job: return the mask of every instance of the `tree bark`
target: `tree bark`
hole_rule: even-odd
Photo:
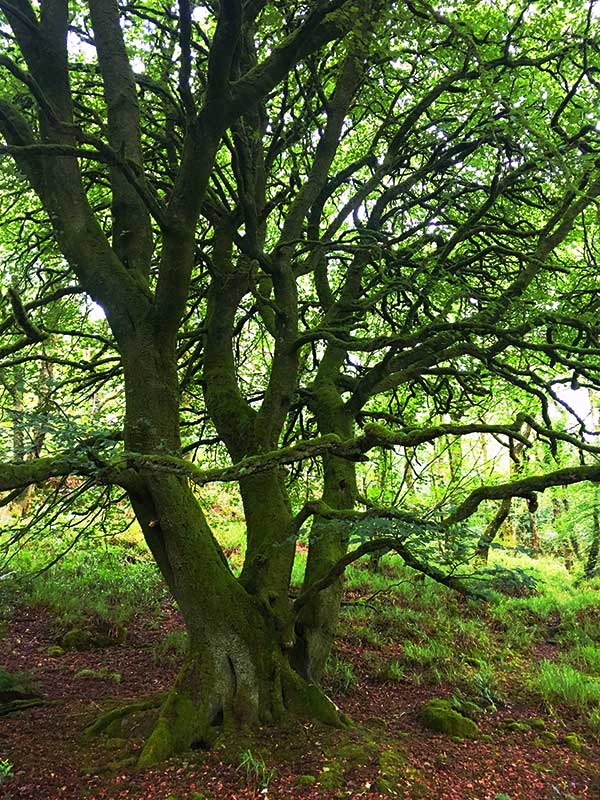
[[[296,640],[293,655],[294,666],[305,678],[316,682],[320,681],[336,634],[343,591],[343,579],[341,575],[332,585],[320,592],[302,608],[295,625]],[[323,519],[316,516],[313,521],[309,543],[309,549],[303,585],[303,592],[326,575],[334,564],[346,553],[349,539],[347,522]],[[324,457],[324,479],[323,500],[329,507],[336,509],[352,509],[357,499],[356,470],[352,461],[333,456]],[[351,437],[353,430],[352,419],[344,415],[339,407],[337,414],[328,413],[321,405],[320,422],[320,433],[336,433],[346,439]]]

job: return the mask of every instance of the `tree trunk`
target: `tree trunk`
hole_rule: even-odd
[[[530,524],[530,533],[531,535],[530,542],[532,550],[537,552],[540,548],[539,525],[538,526],[537,512],[529,510],[528,513]]]
[[[584,571],[584,575],[586,579],[592,579],[598,573],[598,561],[600,550],[600,507],[595,503],[593,510],[593,519],[592,540],[588,551],[586,563]]]
[[[175,685],[162,706],[154,729],[142,751],[139,763],[145,767],[193,747],[209,747],[222,727],[233,730],[277,720],[288,714],[340,725],[344,720],[333,704],[316,686],[311,685],[292,670],[287,656],[291,647],[291,625],[283,626],[280,599],[265,593],[263,584],[284,593],[285,607],[289,609],[287,590],[292,559],[288,541],[278,550],[275,533],[282,539],[281,522],[289,519],[289,512],[274,472],[247,479],[245,505],[253,524],[259,524],[259,503],[267,529],[272,529],[273,539],[261,538],[264,554],[256,553],[254,572],[248,568],[247,586],[233,575],[193,492],[185,478],[146,467],[132,477],[128,488],[133,506],[149,546],[183,616],[188,636],[188,651]],[[130,351],[124,358],[127,405],[125,435],[127,448],[140,452],[179,451],[178,414],[178,389],[168,354],[156,347],[144,347],[144,358]]]
[[[343,578],[341,577],[330,586],[316,595],[301,611],[295,627],[296,639],[293,657],[294,667],[308,680],[320,682],[336,634],[343,591]],[[315,517],[311,531],[308,556],[304,579],[304,590],[323,577],[347,551],[349,536],[347,523]],[[354,463],[343,459],[331,457],[325,459],[323,501],[332,508],[352,508],[356,500],[356,480]]]
[[[170,571],[169,578],[188,631],[189,649],[175,685],[162,706],[157,723],[140,756],[140,766],[148,766],[189,748],[210,747],[221,729],[236,730],[280,720],[288,714],[336,725],[343,724],[344,720],[330,700],[315,686],[311,685],[292,670],[287,656],[289,643],[283,640],[275,616],[269,615],[260,601],[248,593],[231,572],[220,552],[193,493],[184,480],[175,476],[147,475],[144,480],[157,512]]]
[[[511,508],[512,502],[512,498],[505,498],[501,503],[500,508],[487,526],[485,531],[478,541],[476,552],[477,557],[487,563],[489,556],[490,547],[508,516]]]

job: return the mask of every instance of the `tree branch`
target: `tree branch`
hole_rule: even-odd
[[[444,520],[443,524],[448,526],[464,520],[471,516],[484,500],[500,500],[511,497],[528,497],[536,492],[542,492],[553,486],[564,486],[586,481],[600,484],[600,464],[565,468],[541,475],[532,476],[515,481],[494,486],[482,486],[475,490],[459,505],[457,509]]]

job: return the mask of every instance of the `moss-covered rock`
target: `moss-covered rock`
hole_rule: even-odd
[[[52,645],[47,648],[46,653],[48,657],[53,658],[57,658],[62,657],[65,653],[65,649],[58,645]]]
[[[317,777],[313,775],[309,774],[303,774],[305,775],[300,775],[296,777],[295,782],[296,786],[301,787],[309,787],[314,785],[317,781]]]
[[[535,744],[539,746],[556,743],[558,739],[557,735],[550,731],[544,730],[539,732],[534,741]]]
[[[75,678],[82,679],[93,679],[110,680],[115,683],[120,683],[122,677],[120,673],[114,672],[105,668],[98,670],[88,668],[84,668],[75,673]]]
[[[322,768],[317,779],[318,784],[324,789],[331,791],[335,791],[341,789],[344,785],[344,773],[342,765],[339,761],[333,761],[326,763]]]
[[[63,635],[61,641],[62,647],[66,650],[71,650],[82,651],[97,648],[104,648],[125,643],[127,636],[127,629],[121,626],[115,626],[107,627],[106,630],[90,630],[83,628],[73,628]]]
[[[584,744],[583,742],[577,733],[570,733],[565,735],[563,739],[564,743],[572,752],[577,753],[581,752],[583,750]]]
[[[89,632],[80,628],[74,628],[65,633],[62,639],[62,645],[65,650],[87,650],[91,645],[91,636]]]
[[[531,729],[536,730],[542,731],[546,729],[546,722],[543,718],[536,717],[525,720]]]
[[[471,718],[475,718],[483,714],[484,710],[476,703],[472,701],[468,700],[461,700],[455,710],[467,717]]]
[[[530,725],[522,721],[508,720],[503,725],[504,729],[510,732],[528,732],[531,730]]]
[[[451,707],[451,702],[443,699],[435,699],[426,703],[421,710],[421,720],[424,725],[431,730],[462,738],[474,738],[478,736],[479,732],[478,725],[472,720],[466,717]]]

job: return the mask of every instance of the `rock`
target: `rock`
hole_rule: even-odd
[[[299,787],[308,787],[313,785],[317,782],[317,778],[313,775],[309,774],[299,775],[295,780],[295,784]]]
[[[473,718],[483,714],[484,710],[476,703],[467,699],[460,699],[454,698],[452,702],[454,709],[466,717]]]
[[[542,718],[537,718],[533,717],[535,718],[530,718],[526,720],[526,724],[527,723],[531,729],[543,731],[546,727],[546,721]]]
[[[505,730],[512,732],[527,732],[531,730],[530,726],[526,723],[521,721],[516,721],[510,720],[505,722],[503,726]]]
[[[113,672],[105,668],[98,670],[86,668],[80,670],[75,674],[75,678],[84,679],[88,678],[106,680],[110,680],[116,683],[120,683],[122,677],[120,673]]]
[[[77,628],[73,628],[62,636],[62,645],[65,650],[84,650],[89,648],[91,644],[91,636],[89,632],[83,629]]]
[[[62,645],[65,650],[75,650],[79,651],[97,648],[103,648],[122,644],[126,641],[127,635],[127,630],[121,626],[115,626],[99,631],[93,631],[81,628],[73,628],[62,636]]]
[[[565,735],[563,740],[565,745],[574,753],[578,753],[582,751],[584,746],[583,742],[577,733],[570,733]]]
[[[452,708],[450,701],[442,699],[434,699],[425,704],[421,711],[421,720],[426,727],[434,731],[462,738],[474,738],[478,736],[479,732],[478,725],[472,720],[464,716]]]
[[[59,658],[65,654],[65,649],[58,645],[52,645],[47,648],[46,653],[48,657],[53,658]]]
[[[557,735],[550,731],[543,730],[539,732],[538,736],[535,737],[534,743],[539,746],[556,743],[558,739]]]

